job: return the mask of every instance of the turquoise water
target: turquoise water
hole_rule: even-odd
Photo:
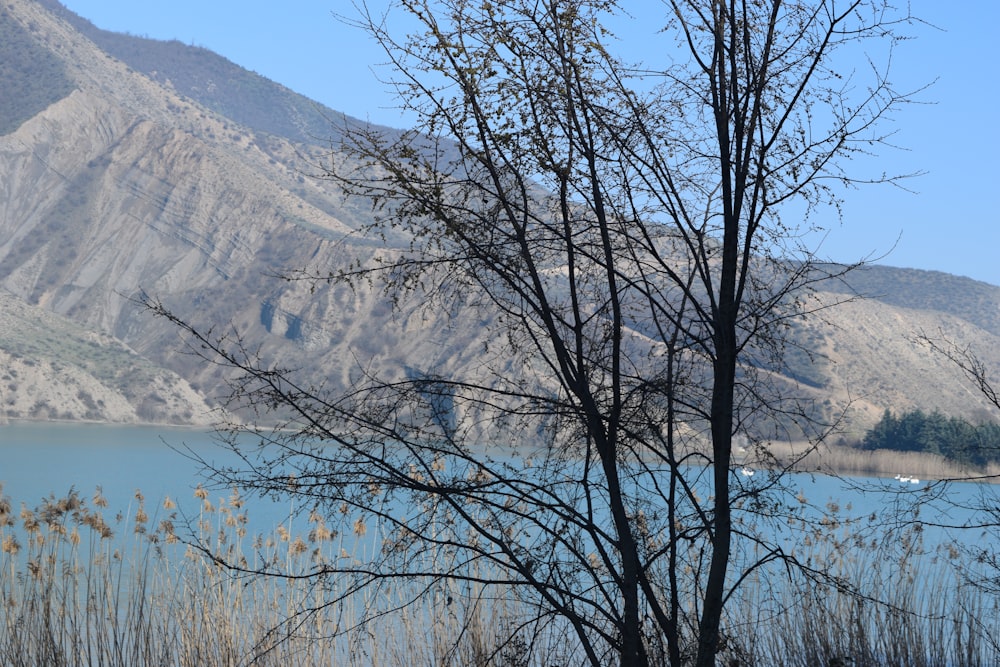
[[[52,493],[59,498],[74,488],[87,500],[100,485],[112,513],[134,511],[136,489],[143,491],[150,514],[156,514],[165,495],[177,501],[188,517],[197,517],[202,502],[194,497],[194,488],[207,482],[191,453],[217,466],[235,463],[235,456],[209,432],[155,427],[55,424],[15,424],[0,426],[0,483],[14,504],[15,514],[22,502],[32,508]],[[954,531],[935,524],[960,523],[977,517],[970,508],[983,505],[995,488],[972,484],[950,484],[950,498],[939,498],[942,486],[925,480],[918,484],[904,484],[892,479],[859,478],[845,479],[817,475],[797,474],[785,477],[785,491],[778,492],[776,510],[806,502],[818,518],[835,505],[838,516],[863,521],[871,515],[869,538],[876,540],[881,532],[891,548],[891,529],[914,508],[913,500],[920,500],[920,519],[929,523],[919,534],[934,558],[934,544],[951,540],[973,546],[993,539],[981,530]],[[296,507],[288,501],[281,503],[249,498],[250,533],[270,533],[279,522],[295,535],[310,528],[304,516],[293,517]],[[379,546],[375,529],[359,540],[347,533],[332,548],[335,554],[342,548],[362,554]],[[784,543],[787,552],[797,549],[804,535],[801,529],[786,528],[768,535],[769,539]],[[759,470],[751,477],[734,470],[734,483],[750,489],[766,487],[770,482],[767,471]],[[858,567],[882,568],[891,573],[897,567],[889,547],[883,555],[860,561]],[[781,586],[786,580],[779,571],[774,579],[763,578],[753,594],[768,593],[755,605],[772,603],[770,585]],[[946,603],[958,592],[938,588],[933,578],[927,578],[928,590],[939,594],[944,590]],[[984,603],[982,609],[991,613],[978,621],[995,628],[992,607]],[[212,500],[229,495],[226,489],[211,489]],[[934,570],[918,570],[924,575]]]
[[[178,451],[188,447],[210,460],[224,458],[226,452],[214,442],[212,433],[192,430],[137,426],[113,426],[86,424],[25,424],[0,425],[0,479],[5,494],[30,506],[52,493],[59,497],[72,488],[89,498],[100,485],[111,506],[128,503],[138,488],[152,501],[157,501],[168,495],[175,498],[192,496],[194,489],[202,479],[198,465]]]
[[[235,463],[235,457],[210,431],[146,426],[114,426],[87,424],[18,423],[0,426],[0,480],[4,492],[18,507],[21,502],[32,507],[51,494],[61,497],[73,489],[88,500],[99,485],[111,508],[122,511],[134,503],[135,490],[141,490],[150,506],[157,506],[167,495],[185,507],[197,508],[193,493],[197,485],[207,483],[200,464],[190,458],[192,453],[213,464]],[[959,506],[983,503],[982,492],[992,493],[992,488],[974,484],[951,484],[948,503],[932,499],[938,488],[932,482],[922,481],[920,485],[900,484],[893,479],[855,478],[844,480],[827,476],[799,474],[789,477],[787,504],[794,505],[797,497],[807,498],[810,504],[822,511],[831,503],[838,506],[842,517],[875,515],[880,522],[892,523],[914,499],[926,500],[920,518],[932,524],[957,523],[968,520],[972,513]],[[264,529],[288,518],[292,505],[253,499],[250,513]],[[981,535],[942,533],[932,525],[925,537],[934,542],[945,539],[976,539]],[[735,473],[737,485],[767,484],[766,474],[762,471],[750,478]],[[212,489],[212,498],[228,495],[226,489]]]
[[[230,490],[213,487],[208,481],[201,464],[191,458],[196,455],[211,465],[223,465],[236,462],[236,458],[211,431],[150,426],[115,426],[88,424],[19,423],[0,426],[0,482],[16,513],[22,503],[32,509],[52,494],[59,499],[74,490],[93,507],[90,501],[99,486],[111,513],[132,514],[137,506],[136,493],[141,492],[145,499],[145,508],[155,521],[170,513],[161,508],[166,497],[177,504],[179,516],[190,520],[198,516],[203,502],[193,494],[200,484],[209,490],[208,500],[217,505],[230,495]],[[279,523],[292,528],[303,524],[296,516],[294,503],[253,498],[247,501],[250,533],[271,533]]]

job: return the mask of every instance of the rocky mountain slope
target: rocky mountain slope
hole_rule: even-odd
[[[308,382],[342,387],[364,366],[400,373],[415,361],[444,373],[470,372],[489,329],[478,318],[412,310],[395,317],[378,293],[329,286],[312,292],[305,284],[275,280],[274,274],[302,267],[326,269],[378,252],[379,243],[358,232],[365,220],[365,205],[344,199],[331,183],[313,178],[340,126],[357,123],[200,48],[99,31],[52,0],[4,0],[0,5],[0,89],[19,92],[0,102],[0,291],[3,310],[0,358],[8,369],[0,396],[5,417],[197,423],[211,419],[209,407],[225,394],[226,369],[206,363],[186,349],[173,325],[151,317],[134,301],[141,292],[156,295],[188,322],[220,332],[239,331],[248,349],[281,366],[303,369]],[[846,408],[853,434],[877,420],[883,410],[919,407],[977,419],[990,417],[989,407],[948,364],[913,341],[921,332],[976,346],[1000,376],[1000,288],[948,275],[872,266],[856,276],[855,288],[873,298],[855,301],[806,320],[792,335],[808,353],[794,359],[789,376],[829,414]],[[823,298],[834,300],[844,288],[831,284]]]
[[[42,420],[68,419],[119,422],[176,422],[199,425],[211,425],[211,410],[201,397],[180,377],[171,371],[158,367],[109,335],[86,330],[70,320],[40,308],[31,306],[7,293],[0,293],[0,393],[0,418],[9,416]]]

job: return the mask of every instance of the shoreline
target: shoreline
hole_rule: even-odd
[[[812,473],[837,476],[854,476],[892,479],[896,475],[919,478],[924,481],[964,481],[976,483],[1000,483],[1000,464],[989,465],[985,470],[972,469],[949,461],[939,455],[917,452],[906,452],[891,450],[862,450],[846,445],[822,445],[803,455],[811,446],[807,443],[773,443],[768,443],[768,450],[780,466],[796,461],[788,470],[798,473]],[[195,433],[216,434],[225,427],[222,423],[201,424],[160,422],[111,422],[95,420],[41,419],[19,417],[0,421],[0,433],[5,426],[40,427],[86,427],[161,429]],[[740,463],[756,469],[769,467],[760,462],[744,461]]]
[[[892,479],[898,475],[918,478],[926,482],[935,481],[945,481],[983,483],[1000,483],[1000,464],[989,465],[985,470],[975,469],[949,461],[940,455],[920,452],[909,452],[884,449],[876,450],[862,450],[846,445],[821,445],[803,457],[801,453],[808,448],[804,443],[770,443],[770,452],[780,461],[789,461],[802,457],[791,469],[796,472],[810,472],[843,476],[859,476]]]

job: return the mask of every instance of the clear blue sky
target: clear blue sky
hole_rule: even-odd
[[[1000,285],[1000,207],[990,198],[1000,190],[997,173],[1000,150],[1000,79],[996,58],[996,26],[1000,25],[1000,3],[996,0],[910,0],[913,13],[941,29],[916,28],[909,31],[918,38],[905,44],[895,55],[893,82],[902,89],[939,79],[921,98],[930,104],[909,106],[895,115],[896,143],[909,150],[883,152],[876,169],[890,173],[926,171],[925,175],[908,183],[916,195],[885,186],[849,192],[843,224],[834,228],[822,248],[822,254],[839,262],[891,251],[882,264],[944,271]],[[334,12],[353,12],[350,0],[152,0],[62,0],[67,7],[102,28],[162,39],[174,38],[205,47],[339,111],[392,126],[404,124],[389,95],[371,71],[384,58],[367,37],[335,20]],[[631,46],[645,41],[639,31],[651,28],[647,22],[638,22],[633,33],[622,35]],[[386,0],[368,0],[371,7],[383,6]]]

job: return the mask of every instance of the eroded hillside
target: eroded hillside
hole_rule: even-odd
[[[48,1],[6,0],[2,28],[57,71],[23,119],[11,111],[0,139],[0,288],[28,321],[38,312],[38,332],[57,326],[41,314],[57,315],[62,338],[101,341],[101,349],[122,351],[111,371],[87,365],[88,349],[46,345],[18,349],[11,338],[0,340],[0,356],[9,369],[3,396],[12,416],[126,421],[202,419],[206,402],[216,404],[225,397],[229,369],[208,363],[186,348],[174,326],[145,312],[135,301],[141,293],[155,296],[186,320],[217,335],[237,332],[246,350],[269,364],[298,369],[304,383],[336,389],[348,386],[361,372],[428,372],[469,377],[479,373],[492,336],[491,315],[470,302],[424,307],[412,302],[393,315],[380,289],[282,281],[275,276],[304,267],[324,274],[388,250],[362,232],[370,210],[367,202],[345,199],[332,183],[313,177],[330,154],[331,144],[316,136],[317,122],[337,114],[325,111],[310,116],[291,91],[242,70],[203,49],[100,32]],[[855,287],[874,298],[848,302],[809,318],[793,329],[787,367],[768,369],[782,385],[811,398],[818,411],[831,419],[846,411],[847,435],[858,434],[888,407],[899,411],[917,407],[978,419],[989,417],[988,406],[952,367],[914,342],[918,334],[941,335],[978,348],[1000,375],[1000,289],[951,276],[874,268]],[[222,77],[244,97],[221,99]],[[831,285],[821,300],[843,299],[844,290]],[[21,58],[13,76],[23,77],[31,61]],[[221,113],[240,108],[242,123]],[[159,406],[151,391],[171,407]]]

